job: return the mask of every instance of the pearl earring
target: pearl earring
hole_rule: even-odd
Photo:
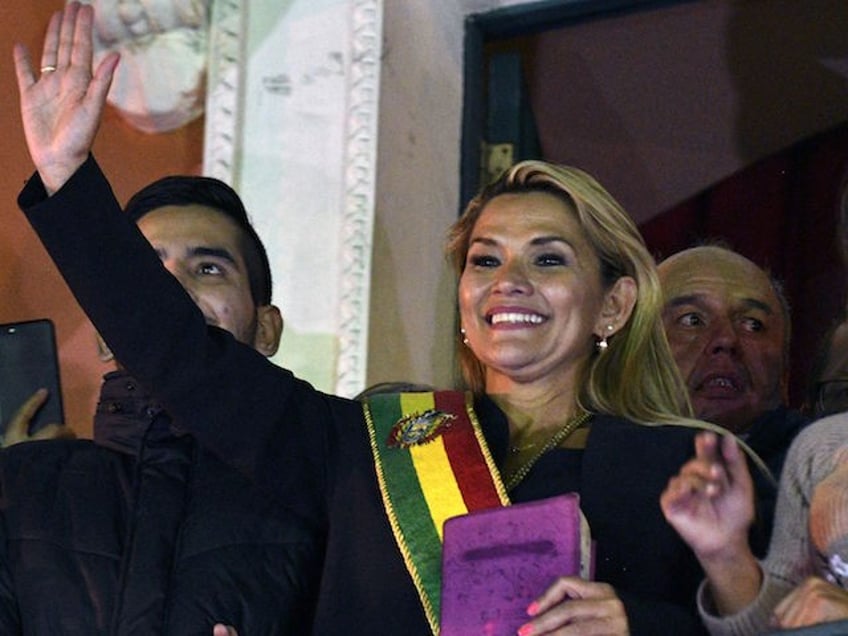
[[[596,348],[599,354],[601,354],[606,351],[609,345],[608,340],[607,334],[604,334],[596,343]],[[608,324],[605,328],[608,333],[609,331],[611,336],[614,328],[613,324]]]

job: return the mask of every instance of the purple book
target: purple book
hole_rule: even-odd
[[[525,610],[558,576],[581,576],[589,580],[592,573],[592,547],[588,525],[579,508],[579,495],[575,492],[546,499],[487,510],[451,518],[445,522],[442,567],[441,616],[441,636],[501,636],[514,635],[519,627],[529,620]]]

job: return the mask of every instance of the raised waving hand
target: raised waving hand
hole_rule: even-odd
[[[107,55],[94,70],[92,36],[93,10],[91,6],[72,2],[52,16],[47,29],[39,69],[34,68],[29,51],[21,43],[14,46],[14,60],[20,99],[22,120],[29,152],[49,194],[58,190],[87,158],[99,126],[107,95],[119,57],[116,53]]]

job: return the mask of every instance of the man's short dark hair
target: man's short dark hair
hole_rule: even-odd
[[[212,177],[179,175],[165,177],[154,182],[143,188],[131,197],[125,207],[125,211],[135,223],[150,211],[167,206],[202,205],[219,211],[232,220],[241,230],[240,247],[246,264],[251,293],[254,301],[258,306],[271,305],[272,282],[270,266],[265,248],[250,220],[243,203],[237,193],[226,183]]]

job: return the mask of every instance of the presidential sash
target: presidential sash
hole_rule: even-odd
[[[478,510],[510,505],[499,473],[490,454],[474,411],[471,394],[458,391],[435,392],[379,394],[366,398],[364,409],[380,489],[385,509],[397,543],[420,598],[433,634],[439,633],[439,615],[443,524],[448,518]]]

